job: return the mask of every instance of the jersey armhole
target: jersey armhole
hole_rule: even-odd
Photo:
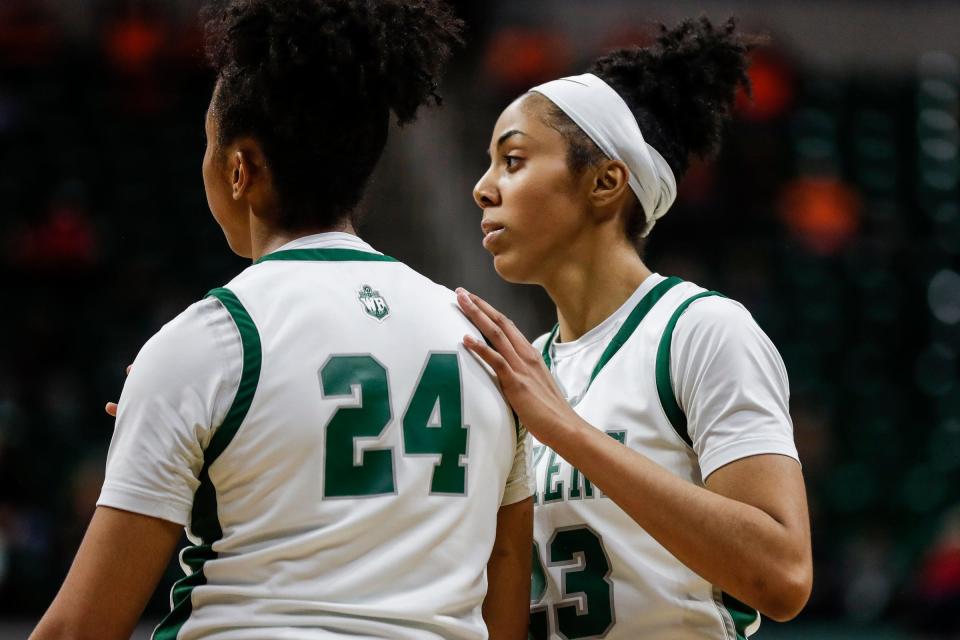
[[[240,334],[243,354],[241,379],[235,396],[223,422],[214,434],[204,452],[204,463],[199,476],[200,482],[195,493],[190,518],[190,531],[201,539],[199,543],[184,549],[181,554],[181,564],[192,571],[176,582],[171,591],[169,612],[155,629],[152,637],[157,640],[175,640],[193,611],[192,593],[195,587],[205,585],[207,580],[204,570],[206,563],[217,558],[219,553],[212,546],[224,536],[218,514],[216,489],[209,475],[210,466],[228,446],[246,417],[252,403],[260,377],[262,361],[262,349],[259,333],[250,315],[235,294],[226,287],[210,290],[206,297],[216,297],[231,316]]]
[[[688,446],[692,447],[692,440],[689,435],[687,419],[677,400],[671,379],[671,355],[672,337],[678,320],[692,303],[703,298],[716,296],[726,297],[715,291],[706,291],[687,298],[674,312],[665,328],[657,349],[655,377],[659,399],[664,412],[676,432]],[[744,640],[759,627],[760,616],[758,611],[720,590],[718,600],[734,626],[737,640]]]
[[[656,357],[655,376],[658,395],[663,410],[675,431],[688,446],[692,447],[692,441],[688,432],[687,419],[677,400],[671,379],[671,350],[673,333],[679,319],[692,303],[702,298],[714,296],[726,297],[721,293],[713,291],[706,291],[690,297],[680,304],[669,320],[664,330],[659,343]]]

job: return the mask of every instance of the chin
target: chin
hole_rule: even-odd
[[[507,282],[514,284],[534,284],[532,270],[529,265],[522,264],[504,254],[494,255],[494,267],[500,278]]]

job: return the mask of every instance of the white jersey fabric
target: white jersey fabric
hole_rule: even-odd
[[[534,342],[544,352],[555,378],[578,414],[595,427],[699,487],[710,474],[732,461],[759,454],[779,454],[797,459],[788,407],[788,378],[778,352],[747,311],[737,302],[710,294],[693,284],[652,274],[616,312],[576,341],[558,344],[553,333]],[[548,448],[536,443],[534,457],[536,482],[534,582],[532,596],[531,634],[533,638],[606,638],[610,640],[735,640],[751,634],[759,624],[758,613],[724,594],[681,563],[572,466]],[[678,408],[672,415],[658,393],[669,390]],[[615,336],[623,345],[597,370]],[[658,364],[658,352],[670,359]],[[662,347],[665,332],[671,341]]]
[[[329,233],[299,239],[270,254],[162,328],[139,352],[122,394],[99,504],[185,524],[192,545],[180,555],[186,576],[172,589],[171,612],[154,633],[157,639],[315,639],[319,638],[486,639],[481,609],[499,507],[532,495],[526,441],[489,370],[461,346],[463,335],[481,336],[457,308],[454,294],[349,234]]]

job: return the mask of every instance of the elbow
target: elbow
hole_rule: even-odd
[[[788,568],[778,574],[775,584],[768,585],[768,591],[763,605],[757,608],[767,617],[777,622],[785,622],[793,619],[802,611],[809,599],[812,590],[813,572],[809,562],[801,566]]]

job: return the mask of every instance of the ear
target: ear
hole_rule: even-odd
[[[265,156],[258,142],[251,138],[240,138],[231,145],[229,167],[233,199],[238,200],[245,196],[249,196],[251,191],[263,189],[269,181]]]
[[[589,199],[595,210],[615,214],[620,209],[620,205],[629,191],[629,172],[625,164],[619,160],[605,160],[595,170]]]

